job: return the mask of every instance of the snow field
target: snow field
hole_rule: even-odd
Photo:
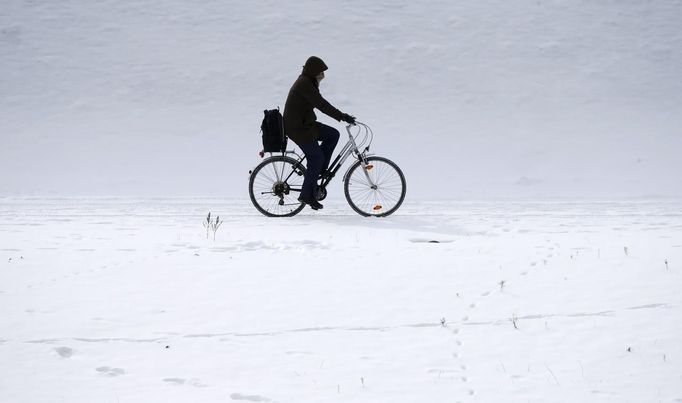
[[[682,256],[682,215],[679,203],[482,203],[441,202],[407,203],[396,215],[383,219],[362,219],[343,203],[330,201],[322,212],[306,211],[293,219],[270,219],[260,216],[247,201],[212,199],[66,199],[7,198],[0,200],[0,402],[271,401],[275,402],[606,401],[674,401],[682,399],[682,360],[679,287]],[[200,225],[208,210],[226,220],[212,241]]]

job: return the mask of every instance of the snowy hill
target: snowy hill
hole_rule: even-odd
[[[258,129],[263,109],[283,105],[288,90],[308,55],[320,55],[330,67],[321,91],[334,104],[372,126],[377,134],[374,151],[397,161],[407,173],[411,198],[564,197],[605,197],[682,196],[681,161],[676,155],[682,144],[679,128],[682,124],[682,4],[678,1],[634,2],[542,1],[460,3],[444,1],[376,2],[325,2],[121,1],[36,2],[4,0],[0,16],[0,194],[209,195],[246,197],[245,175],[258,162]]]

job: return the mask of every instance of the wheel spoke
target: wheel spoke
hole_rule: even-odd
[[[277,181],[280,181],[281,179],[278,175],[277,169],[276,164],[277,166],[277,162],[276,161],[271,164],[271,165],[273,172]]]

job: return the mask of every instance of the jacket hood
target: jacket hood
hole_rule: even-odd
[[[314,56],[310,56],[307,60],[304,65],[302,74],[308,77],[313,79],[322,72],[327,70],[328,68],[321,58]]]

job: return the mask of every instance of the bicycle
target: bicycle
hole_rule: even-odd
[[[326,171],[322,173],[318,189],[317,200],[324,200],[328,194],[326,188],[350,155],[358,160],[348,168],[343,177],[345,198],[352,209],[362,216],[384,217],[394,213],[401,205],[406,195],[406,183],[404,175],[398,166],[389,159],[368,153],[374,135],[370,127],[365,124],[356,121],[354,125],[348,124],[346,128],[349,139]],[[249,172],[249,192],[251,201],[258,211],[269,217],[291,217],[303,210],[306,205],[297,200],[301,190],[306,169],[302,162],[306,159],[293,150],[283,150],[280,155],[272,154]],[[357,133],[353,134],[350,127],[358,128]],[[361,132],[365,136],[358,142]]]

